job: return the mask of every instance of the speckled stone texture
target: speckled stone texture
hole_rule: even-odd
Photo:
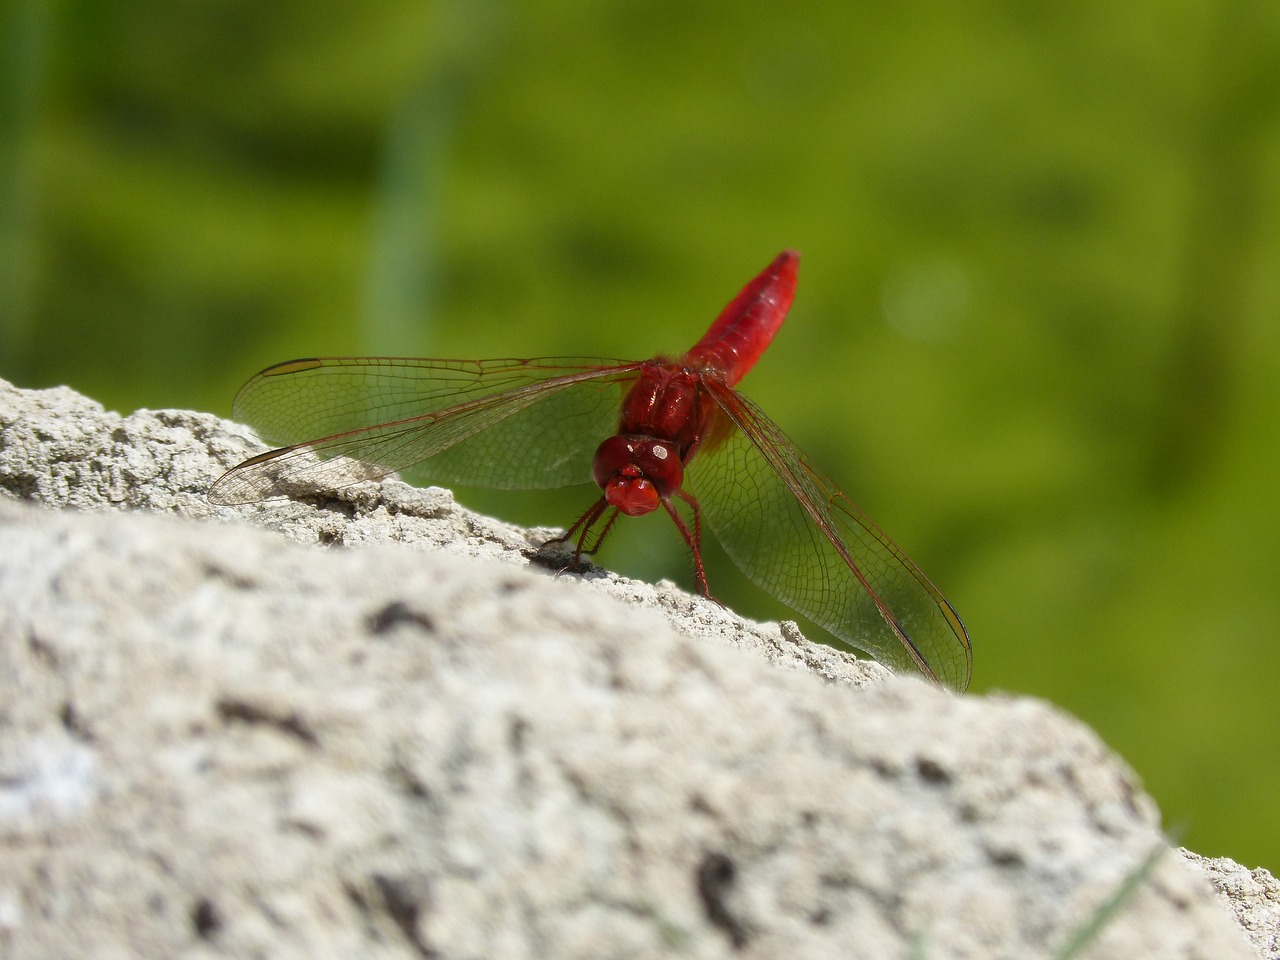
[[[599,571],[556,578],[529,560],[546,531],[527,532],[462,511],[447,493],[385,481],[309,501],[237,509],[209,507],[201,494],[222,469],[257,449],[247,431],[205,415],[173,411],[114,416],[68,390],[25,392],[0,384],[0,955],[8,957],[869,958],[1054,957],[1162,841],[1155,807],[1127,768],[1086,727],[1039,701],[1002,697],[956,697],[805,640],[793,628],[753,624],[671,586],[632,583]],[[1081,956],[1239,958],[1260,956],[1202,874],[1166,851]]]

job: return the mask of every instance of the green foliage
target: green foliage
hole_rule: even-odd
[[[907,4],[551,2],[189,3],[13,0],[0,17],[0,375],[30,387],[67,383],[116,407],[193,406],[228,412],[236,386],[263,365],[295,356],[376,352],[467,357],[596,354],[629,358],[685,349],[733,293],[784,245],[804,253],[796,310],[745,388],[930,575],[963,615],[974,640],[975,690],[1002,687],[1045,696],[1091,722],[1137,769],[1170,818],[1190,820],[1189,845],[1250,863],[1280,864],[1280,703],[1270,689],[1280,664],[1280,514],[1276,510],[1279,307],[1280,6],[1268,0],[1048,4]],[[599,559],[638,576],[685,575],[678,540],[655,517],[620,530]],[[527,522],[568,523],[591,497],[585,490],[561,496],[471,498],[489,511]],[[710,571],[717,595],[751,615],[787,615],[725,569]]]

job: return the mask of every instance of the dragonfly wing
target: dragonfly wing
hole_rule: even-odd
[[[560,486],[590,481],[590,456],[600,441],[617,430],[621,394],[641,364],[580,360],[512,360],[476,362],[385,358],[331,358],[290,361],[257,374],[237,395],[235,413],[274,441],[293,444],[258,456],[229,471],[211,488],[210,497],[220,503],[252,502],[337,487],[411,468],[435,481],[509,489]]]
[[[708,379],[705,384],[728,422],[686,467],[686,487],[698,498],[704,519],[737,564],[754,582],[843,641],[866,652],[894,670],[917,670],[932,680],[961,692],[968,686],[972,668],[971,648],[964,626],[947,601],[901,550],[812,464],[759,408],[723,384]]]
[[[630,366],[626,361],[588,358],[505,359],[478,361],[420,358],[369,357],[304,358],[276,364],[253,376],[238,392],[232,405],[235,418],[252,426],[270,443],[293,444],[388,423],[399,422],[474,400],[565,376]]]

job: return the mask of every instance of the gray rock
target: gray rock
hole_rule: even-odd
[[[805,640],[793,626],[753,625],[704,600],[604,573],[556,577],[529,560],[548,531],[525,531],[462,511],[447,493],[385,481],[310,500],[235,509],[210,507],[202,493],[221,470],[258,448],[245,430],[199,413],[142,411],[123,419],[66,390],[31,392],[0,387],[0,955],[16,957],[927,957],[1057,956],[1132,876],[1137,881],[1082,956],[1243,958],[1257,955],[1204,878],[1165,847],[1156,810],[1130,770],[1084,726],[1037,700],[954,696]]]
[[[1184,848],[1179,851],[1182,856],[1204,874],[1218,892],[1220,899],[1234,915],[1261,956],[1271,960],[1280,956],[1280,882],[1267,870],[1260,868],[1250,870],[1227,858],[1206,858]]]

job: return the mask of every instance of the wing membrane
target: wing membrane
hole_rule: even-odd
[[[935,681],[962,692],[968,686],[973,660],[965,627],[942,595],[893,542],[817,469],[757,406],[722,384],[708,378],[705,385],[735,428],[690,462],[686,472],[686,487],[700,500],[704,520],[748,578],[846,643],[865,651],[895,670],[918,670]]]
[[[529,360],[462,361],[400,358],[313,358],[276,365],[253,377],[237,395],[234,413],[274,441],[293,444],[248,460],[223,476],[209,492],[215,503],[243,503],[332,488],[410,468],[431,480],[506,489],[561,486],[590,481],[591,456],[597,444],[616,430],[621,395],[641,364],[572,358]]]

